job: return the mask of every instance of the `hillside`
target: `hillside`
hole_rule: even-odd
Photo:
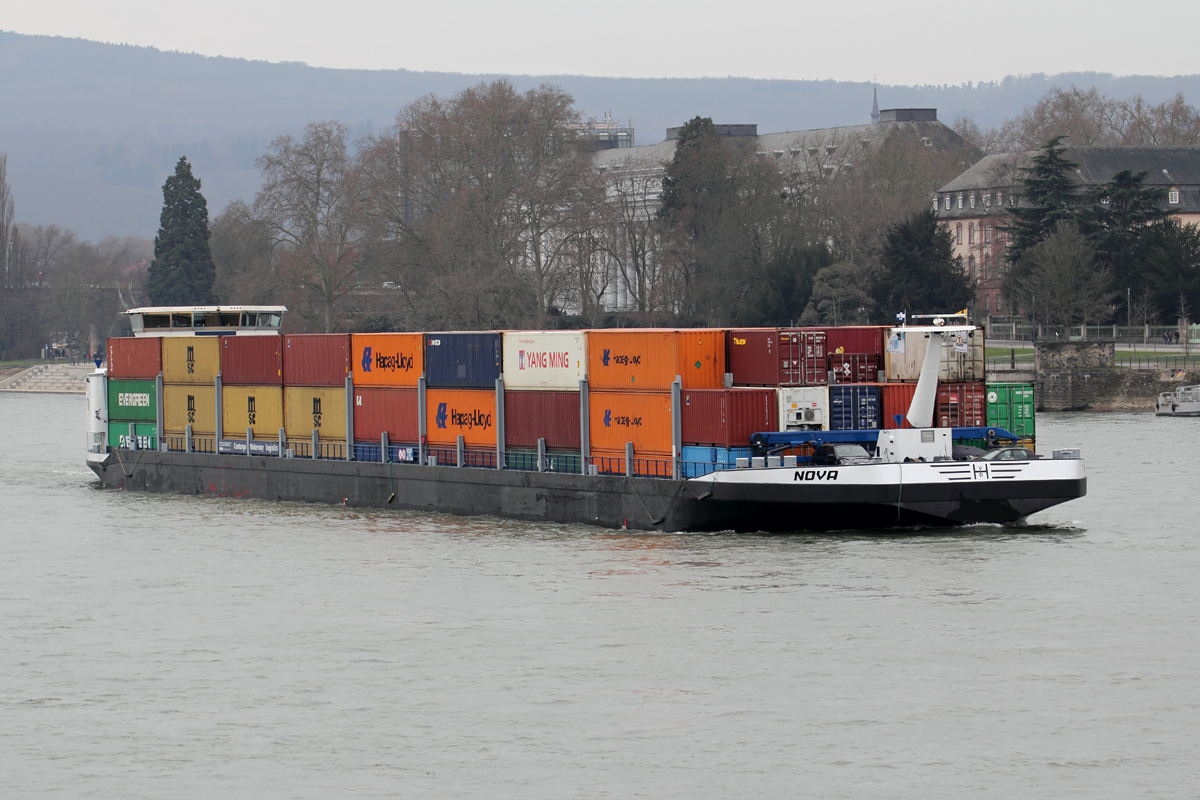
[[[215,215],[233,198],[251,198],[259,183],[254,161],[279,133],[297,133],[312,120],[339,119],[360,136],[386,127],[402,105],[426,93],[447,94],[497,76],[423,72],[320,69],[293,63],[270,63],[169,52],[148,48],[0,32],[0,71],[16,78],[0,82],[0,152],[7,152],[19,221],[67,226],[94,240],[109,234],[153,236],[157,228],[162,184],[180,155],[188,155]],[[735,78],[671,79],[626,79],[571,76],[509,76],[520,90],[548,81],[571,91],[584,113],[633,121],[639,144],[661,141],[666,128],[701,113],[722,122],[756,122],[761,133],[867,122],[871,100],[870,84],[832,81],[778,81]],[[1200,76],[1116,78],[1096,73],[1010,78],[1000,83],[957,86],[880,86],[881,107],[936,107],[943,122],[970,115],[981,125],[993,125],[1040,97],[1050,86],[1087,85],[1121,98],[1138,92],[1154,103],[1181,91],[1193,101],[1200,97]]]

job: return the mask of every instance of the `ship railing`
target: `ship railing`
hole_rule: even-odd
[[[547,453],[544,457],[543,467],[540,471],[573,474],[580,474],[582,456],[577,454]],[[537,453],[520,451],[518,452],[505,452],[505,469],[520,471],[539,471],[538,457]]]
[[[217,441],[216,437],[211,437],[197,436],[193,435],[192,440],[192,451],[198,453],[215,454],[217,450]]]
[[[160,441],[165,444],[169,452],[186,452],[186,434],[164,434]]]
[[[458,466],[474,468],[497,469],[497,455],[494,449],[483,450],[471,449],[463,449],[463,463],[459,466],[457,448],[440,448],[432,447],[426,449],[426,457],[436,459],[436,466]]]
[[[636,457],[629,461],[631,475],[639,477],[672,478],[674,474],[672,458],[640,458]],[[622,456],[592,456],[589,462],[597,474],[622,476],[626,475],[626,458]]]
[[[354,447],[354,458],[357,461],[382,463],[382,444],[378,442],[355,442]],[[389,444],[388,449],[388,461],[392,463],[412,463],[416,461],[417,445]]]

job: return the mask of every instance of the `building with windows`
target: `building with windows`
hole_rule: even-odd
[[[1019,191],[1022,172],[1036,152],[986,156],[941,189],[933,199],[933,209],[952,234],[955,252],[967,273],[978,280],[977,310],[988,316],[1009,314],[1000,291],[1001,274],[1004,268],[1008,235],[1005,230],[1011,219],[1011,208],[1021,202]],[[1063,157],[1077,164],[1076,179],[1081,190],[1105,184],[1121,171],[1148,172],[1145,184],[1166,191],[1162,206],[1180,224],[1200,223],[1200,146],[1090,146],[1067,149]]]

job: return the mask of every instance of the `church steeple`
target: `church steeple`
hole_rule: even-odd
[[[873,87],[873,101],[871,113],[871,120],[872,124],[878,124],[880,120],[880,116],[877,92],[877,87]]]

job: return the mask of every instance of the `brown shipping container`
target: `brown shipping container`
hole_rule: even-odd
[[[276,335],[242,335],[221,337],[221,370],[223,386],[232,385],[271,385],[278,386],[282,384],[282,351],[283,337]]]
[[[216,416],[216,394],[214,385],[209,386],[193,384],[173,385],[164,385],[163,397],[164,409],[164,431],[179,434],[185,433],[187,425],[191,425],[194,434],[211,436],[215,434]]]
[[[463,435],[465,445],[469,447],[496,447],[495,389],[428,389],[426,397],[426,427],[428,443],[432,445],[456,445],[458,435]]]
[[[424,335],[420,333],[373,333],[373,334],[352,334],[350,357],[355,386],[416,387],[421,376],[425,370],[423,339]]]
[[[220,368],[220,337],[209,336],[162,337],[162,367],[164,382],[175,384],[215,384],[216,375]]]
[[[681,377],[683,388],[722,388],[725,368],[725,335],[723,330],[701,329],[675,331],[654,329],[606,329],[588,331],[587,345],[589,366],[588,373],[590,389],[667,392],[677,375]]]
[[[589,394],[589,416],[590,446],[595,449],[624,451],[626,442],[633,442],[636,453],[643,454],[653,453],[671,455],[672,444],[671,392],[648,393],[596,391]]]
[[[344,386],[332,387],[302,387],[287,386],[284,391],[285,427],[287,437],[299,440],[310,440],[313,429],[317,430],[319,439],[344,443],[346,439],[346,395]]]
[[[753,433],[778,430],[778,407],[777,392],[773,389],[720,389],[716,390],[691,390],[682,392],[682,444],[728,447],[748,447]]]
[[[876,354],[860,354],[854,353],[836,354],[831,352],[828,357],[828,370],[833,373],[833,384],[848,384],[877,383],[879,378],[878,374],[881,366],[880,356]]]
[[[416,444],[419,436],[419,413],[417,389],[407,388],[360,387],[356,385],[354,391],[354,439],[358,441],[379,443],[383,432],[388,432],[389,442],[397,444]]]
[[[827,347],[829,354],[872,354],[882,358],[884,351],[887,332],[889,328],[885,326],[843,326],[827,328]]]
[[[284,427],[283,415],[283,389],[280,385],[238,386],[227,386],[223,384],[222,398],[224,438],[244,438],[247,428],[252,428],[254,438],[277,440],[280,429]]]
[[[825,329],[781,329],[780,334],[780,354],[781,358],[780,385],[799,386],[812,386],[827,384],[827,335]]]
[[[780,343],[780,331],[776,328],[763,328],[761,329],[736,329],[728,332],[728,370],[733,376],[734,385],[778,386],[780,382],[781,366]]]
[[[886,383],[880,385],[882,398],[883,414],[880,424],[885,428],[912,428],[913,426],[907,421],[906,416],[914,396],[916,387],[916,383]],[[898,426],[895,418],[899,414],[901,418],[901,422]]]
[[[127,337],[107,339],[107,377],[115,379],[155,379],[162,370],[161,353],[161,337],[148,337],[140,338]]]
[[[284,384],[288,386],[344,386],[346,377],[351,374],[350,361],[350,336],[346,334],[293,334],[285,337],[283,359]]]
[[[554,449],[578,451],[581,447],[580,393],[576,392],[529,390],[525,391],[505,391],[504,400],[506,447],[519,448],[537,448],[538,438],[545,438],[547,449]]]
[[[986,389],[984,384],[978,383],[941,384],[938,389],[936,411],[934,421],[934,427],[983,427],[987,426],[986,407]]]

